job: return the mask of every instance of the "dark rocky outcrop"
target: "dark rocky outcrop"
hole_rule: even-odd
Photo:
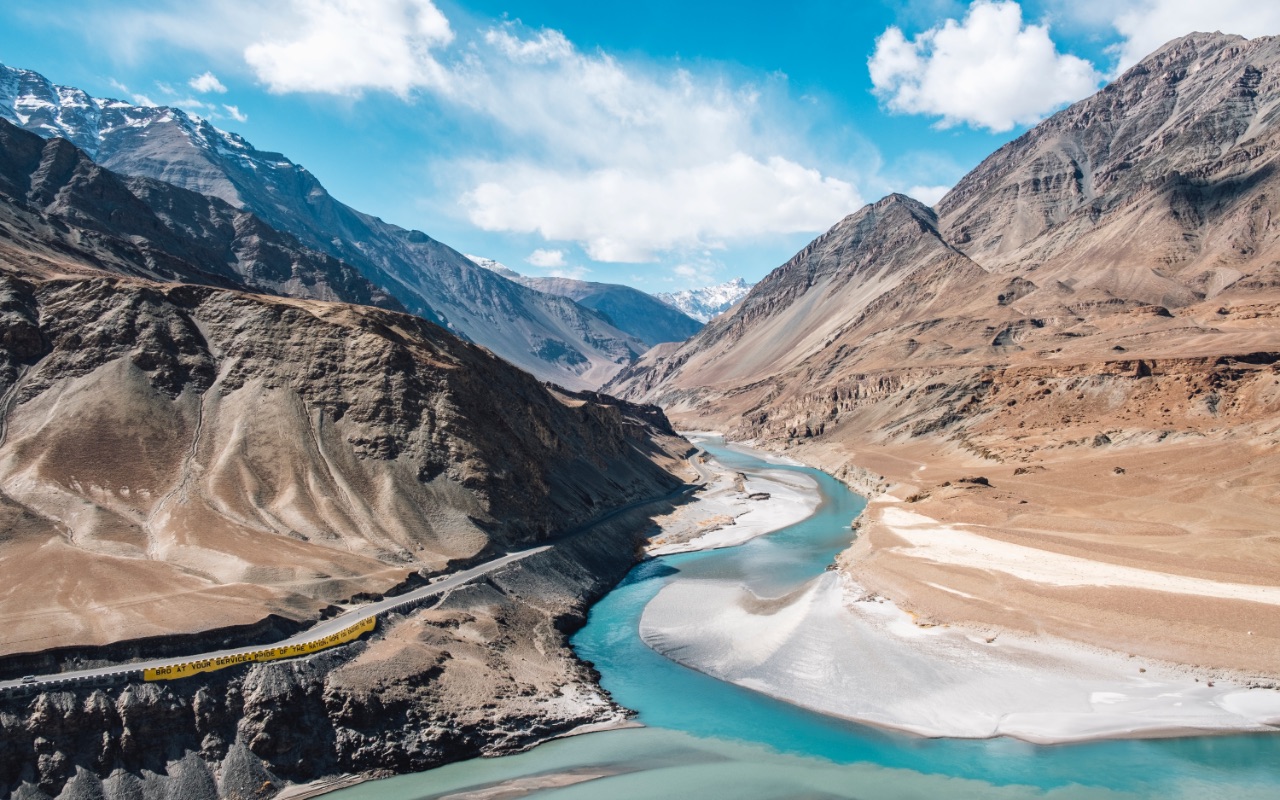
[[[583,624],[588,606],[618,581],[639,555],[637,537],[649,516],[671,510],[659,501],[575,533],[552,550],[524,560],[452,594],[433,607],[385,621],[371,639],[294,661],[252,665],[174,682],[50,692],[33,698],[0,700],[0,796],[53,798],[167,796],[193,800],[270,797],[286,784],[351,773],[388,774],[419,770],[466,758],[512,751],[584,724],[626,718],[596,687],[592,670],[574,659],[565,638]]]

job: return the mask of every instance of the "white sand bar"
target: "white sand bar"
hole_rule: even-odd
[[[1209,682],[1169,667],[1058,640],[1022,638],[1005,632],[992,640],[959,629],[917,626],[908,615],[887,601],[859,600],[862,590],[834,573],[825,573],[786,598],[762,601],[741,585],[715,580],[675,579],[644,609],[640,635],[655,650],[710,675],[828,714],[926,736],[980,738],[1005,735],[1042,744],[1108,737],[1171,735],[1179,733],[1275,730],[1280,724],[1280,691]]]
[[[652,537],[647,552],[655,556],[734,546],[801,521],[812,515],[822,502],[817,482],[803,473],[779,469],[767,469],[741,474],[708,457],[699,463],[700,470],[708,479],[704,489],[670,515],[656,520],[662,532]]]
[[[1005,542],[941,523],[929,517],[902,508],[891,507],[883,509],[881,521],[898,537],[910,543],[910,548],[892,548],[904,555],[921,558],[943,564],[1001,572],[1027,581],[1056,586],[1109,586],[1280,605],[1280,586],[1232,583],[1165,573],[1086,559]]]

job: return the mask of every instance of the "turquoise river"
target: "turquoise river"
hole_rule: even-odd
[[[1043,747],[1003,738],[987,740],[924,739],[882,731],[809,712],[680,666],[644,646],[637,632],[643,607],[667,582],[688,577],[736,578],[761,595],[776,596],[820,574],[850,542],[850,524],[865,502],[827,474],[803,467],[781,467],[736,450],[708,443],[705,448],[727,466],[746,472],[764,468],[800,470],[818,480],[824,500],[816,514],[803,522],[733,548],[657,558],[639,564],[618,587],[593,608],[587,625],[572,639],[575,650],[600,670],[603,686],[645,726],[558,739],[517,755],[463,762],[422,773],[362,784],[330,795],[337,800],[426,800],[432,798],[491,800],[526,797],[568,799],[695,798],[701,800],[809,798],[1280,798],[1280,735],[1223,736],[1154,740],[1116,740]]]

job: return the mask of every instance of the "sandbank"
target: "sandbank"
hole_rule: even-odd
[[[1211,681],[1174,666],[1087,647],[1057,638],[1020,636],[1009,632],[983,635],[960,627],[922,626],[891,602],[865,593],[844,575],[829,571],[782,599],[759,598],[743,585],[711,580],[674,580],[645,609],[639,630],[643,640],[661,654],[710,675],[825,714],[929,737],[988,738],[1002,735],[1042,744],[1115,737],[1143,737],[1273,730],[1280,725],[1280,690],[1247,688],[1224,680]]]
[[[807,475],[789,470],[769,469],[741,473],[726,467],[709,455],[695,456],[695,466],[705,479],[704,487],[688,502],[670,514],[655,520],[661,531],[651,538],[646,553],[656,556],[734,546],[801,521],[812,515],[822,502],[817,483]]]

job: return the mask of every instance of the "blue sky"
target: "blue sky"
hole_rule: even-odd
[[[1059,107],[1081,98],[1167,40],[1194,30],[1220,30],[1251,36],[1280,33],[1280,5],[1242,0],[1084,0],[853,2],[613,2],[506,0],[209,0],[53,1],[0,6],[0,62],[33,69],[98,96],[183,107],[309,168],[340,201],[404,226],[420,229],[462,251],[496,258],[518,271],[628,283],[653,292],[698,286],[742,276],[755,281],[847,214],[893,190],[931,202],[989,153]]]

